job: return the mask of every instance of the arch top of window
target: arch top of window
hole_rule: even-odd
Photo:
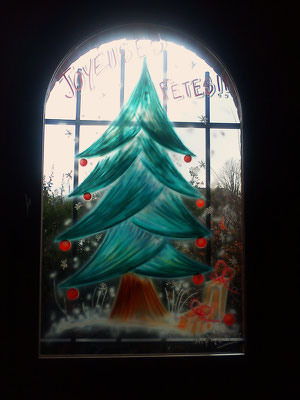
[[[215,72],[217,79],[215,83],[216,91],[217,92],[215,97],[223,95],[224,87],[225,87],[233,102],[237,118],[234,118],[235,122],[241,122],[242,118],[242,110],[239,95],[235,84],[228,70],[215,54],[214,54],[203,44],[198,40],[191,37],[179,31],[159,26],[148,24],[135,24],[120,26],[99,32],[91,36],[73,48],[65,58],[61,62],[53,75],[47,90],[45,101],[45,106],[56,83],[60,81],[68,69],[82,57],[90,52],[99,50],[103,46],[107,46],[111,43],[118,43],[119,47],[119,51],[128,43],[135,43],[135,49],[139,52],[139,45],[145,41],[150,41],[151,44],[160,44],[160,49],[166,49],[165,44],[173,44],[184,49],[194,54],[195,58],[202,61],[210,69]],[[187,84],[184,82],[177,82],[185,88],[187,94]],[[194,89],[198,90],[197,84],[193,82]],[[205,78],[201,76],[202,80],[202,85]],[[76,82],[73,83],[75,92]],[[142,50],[139,55],[143,57]],[[85,72],[88,74],[87,66]],[[158,53],[158,46],[155,51]],[[187,76],[186,81],[190,78]],[[177,97],[180,98],[179,92]]]

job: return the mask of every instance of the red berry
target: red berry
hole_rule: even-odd
[[[201,208],[205,205],[205,201],[202,199],[198,199],[196,202],[196,206],[200,208]]]
[[[72,300],[76,300],[79,296],[79,292],[76,288],[72,288],[67,291],[67,295],[68,299]]]
[[[202,248],[206,247],[207,243],[207,242],[206,238],[199,238],[197,239],[196,240],[196,246],[200,248]]]
[[[191,162],[192,158],[190,155],[185,155],[184,157],[184,161],[187,163]]]
[[[203,283],[204,279],[203,275],[201,274],[197,274],[195,275],[194,275],[192,279],[194,284],[199,285]]]
[[[82,166],[86,166],[87,164],[87,160],[85,159],[81,159],[80,162],[81,167]]]
[[[66,240],[64,240],[59,243],[59,248],[63,251],[67,251],[71,248],[71,244],[70,241]]]
[[[91,198],[92,197],[90,193],[85,193],[83,196],[85,200],[90,200]]]
[[[234,324],[235,320],[235,318],[233,314],[227,313],[229,314],[225,314],[223,318],[223,322],[227,325],[230,326]]]

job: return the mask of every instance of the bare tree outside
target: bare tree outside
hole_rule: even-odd
[[[221,171],[219,178],[219,186],[227,190],[231,195],[240,197],[241,193],[241,166],[240,161],[232,159],[229,159],[225,164]]]
[[[219,184],[212,192],[212,205],[215,211],[215,216],[221,216],[225,225],[234,235],[239,240],[241,240],[241,228],[242,206],[241,183],[241,164],[239,160],[231,159],[226,162],[218,175]]]

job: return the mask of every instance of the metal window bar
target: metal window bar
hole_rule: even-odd
[[[176,128],[191,128],[189,127],[198,128],[205,128],[209,127],[211,129],[240,129],[241,126],[240,123],[232,123],[212,122],[208,123],[200,122],[193,122],[185,121],[187,122],[176,121],[172,122],[171,120],[172,125]],[[56,125],[60,124],[67,125],[76,125],[76,119],[45,119],[45,125]],[[114,121],[108,120],[80,120],[80,126],[88,126],[92,125],[103,126],[108,126]],[[132,125],[136,124],[133,121]]]
[[[205,122],[191,122],[171,121],[174,127],[182,128],[186,127],[201,128],[205,129],[206,178],[206,207],[210,207],[211,203],[210,164],[210,133],[211,129],[241,129],[241,123],[215,123],[210,121],[210,93],[207,87],[209,87],[210,77],[209,72],[205,72],[205,77]],[[78,154],[79,150],[80,126],[98,125],[99,126],[108,126],[114,121],[104,120],[80,120],[81,100],[81,89],[82,85],[81,70],[78,69],[76,93],[76,111],[75,120],[71,119],[45,119],[45,124],[52,125],[63,124],[75,126],[75,142],[74,155]],[[120,85],[120,110],[123,106],[124,102],[125,67],[125,54],[124,50],[121,50],[121,62]],[[73,190],[78,186],[78,160],[74,157],[74,167]],[[163,79],[165,83],[167,79],[167,51],[164,49],[163,58]],[[209,239],[206,249],[206,261],[209,266],[211,263],[211,242]],[[73,199],[73,223],[77,222],[77,211],[75,207],[76,199]],[[211,224],[211,216],[209,212],[206,217],[206,225],[210,230]],[[163,102],[163,108],[167,114],[167,98],[164,97]],[[72,251],[76,252],[76,245]]]
[[[163,85],[165,85],[167,81],[167,53],[166,49],[164,49],[163,54]],[[165,91],[164,90],[163,101],[163,107],[166,114],[167,114],[167,87]]]
[[[77,77],[76,88],[76,98],[75,131],[75,136],[74,155],[76,156],[79,152],[80,129],[80,124],[81,102],[81,97],[82,79],[79,74],[81,73],[79,69],[77,72],[78,73]],[[74,157],[73,180],[73,188],[75,189],[78,185],[78,161],[76,157]],[[76,198],[74,198],[73,201],[73,223],[77,223],[78,212],[77,214],[77,209],[75,208]]]
[[[76,91],[76,103],[75,126],[75,134],[74,153],[74,157],[73,180],[73,188],[76,188],[78,185],[78,160],[76,156],[79,152],[80,130],[80,124],[81,102],[81,98],[82,80],[81,73],[82,73],[80,69],[77,70]],[[78,217],[78,211],[75,206],[76,202],[76,197],[73,200],[72,214],[73,220],[73,224],[77,223]],[[74,258],[77,253],[78,246],[76,241],[72,248],[72,254]]]
[[[125,51],[123,48],[121,51],[121,72],[120,81],[121,79],[120,85],[121,83],[120,90],[120,110],[123,106],[124,102],[124,93],[125,75]]]
[[[206,208],[210,207],[211,203],[211,195],[210,172],[210,93],[205,86],[205,119],[206,123],[205,132],[205,143],[206,151],[205,149],[206,158],[205,162],[206,182]],[[208,240],[206,248],[206,262],[209,266],[211,263],[211,240]],[[211,216],[209,212],[206,216],[206,226],[210,231],[211,223]],[[205,82],[209,82],[210,79],[209,72],[205,72]]]

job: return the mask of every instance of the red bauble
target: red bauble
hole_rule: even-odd
[[[184,157],[184,161],[187,163],[191,162],[192,158],[190,155],[185,155]]]
[[[71,245],[70,241],[66,240],[64,240],[59,243],[59,247],[62,251],[66,251],[70,250],[71,246]]]
[[[78,289],[74,288],[72,288],[67,291],[67,296],[69,300],[75,300],[79,297],[79,293]]]
[[[192,279],[194,284],[199,285],[203,283],[204,279],[203,275],[201,274],[197,274],[195,275],[194,275]]]
[[[223,318],[223,322],[227,325],[230,326],[234,324],[235,322],[235,318],[233,314],[229,313],[227,314],[225,314]]]
[[[90,200],[91,198],[92,197],[90,193],[85,193],[83,196],[85,200]]]
[[[86,166],[87,164],[87,160],[85,159],[81,159],[80,162],[81,167],[82,166]]]
[[[200,248],[205,248],[207,244],[207,242],[206,238],[200,238],[196,239],[196,246]]]
[[[198,199],[196,202],[196,206],[200,208],[201,208],[205,205],[205,201],[202,199]]]

